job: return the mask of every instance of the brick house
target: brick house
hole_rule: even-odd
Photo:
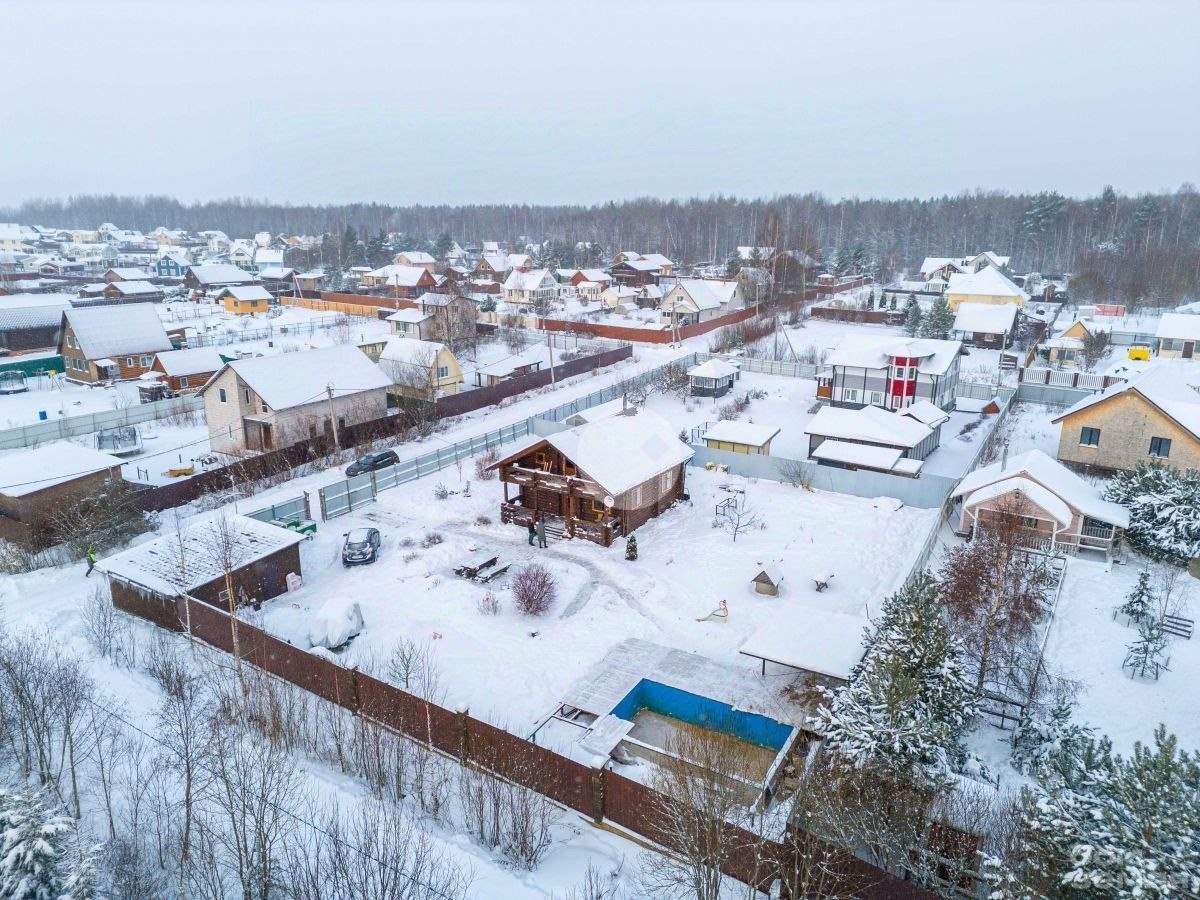
[[[160,373],[164,382],[172,393],[181,394],[195,393],[225,364],[220,355],[214,348],[192,348],[164,352],[156,354],[150,371]]]
[[[54,511],[95,490],[110,480],[120,480],[122,462],[116,457],[66,441],[58,441],[32,449],[18,450],[0,455],[0,539],[22,542],[29,540],[33,527]]]
[[[151,368],[155,354],[174,349],[153,304],[146,303],[70,309],[62,311],[61,337],[56,351],[63,356],[67,380],[89,383],[116,380],[127,380],[139,377]]]

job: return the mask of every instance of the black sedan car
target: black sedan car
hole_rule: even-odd
[[[354,476],[392,466],[399,462],[396,452],[392,450],[386,450],[363,454],[347,467],[346,476]]]
[[[345,534],[342,552],[342,561],[344,566],[359,565],[372,563],[377,560],[381,545],[381,539],[380,532],[374,528],[359,528]]]

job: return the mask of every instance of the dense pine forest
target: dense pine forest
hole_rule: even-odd
[[[1026,194],[980,192],[926,199],[828,199],[816,193],[750,200],[721,196],[674,201],[643,198],[595,206],[476,205],[399,207],[373,203],[326,206],[288,205],[245,199],[186,204],[168,197],[77,196],[64,200],[34,200],[0,211],[0,220],[68,227],[94,227],[104,221],[145,231],[159,225],[193,230],[220,229],[235,237],[262,231],[339,236],[326,246],[344,246],[347,227],[366,239],[384,233],[399,233],[408,246],[445,244],[449,238],[465,243],[488,239],[519,243],[551,241],[564,249],[588,241],[611,253],[621,249],[657,250],[683,263],[724,260],[735,246],[749,244],[807,251],[838,271],[865,271],[883,280],[916,267],[926,255],[946,256],[989,248],[1012,256],[1014,272],[1072,273],[1075,297],[1161,305],[1200,295],[1200,194],[1190,183],[1171,193],[1128,196],[1106,187],[1094,197],[1073,198],[1054,193]],[[322,264],[338,265],[339,259],[321,259]]]

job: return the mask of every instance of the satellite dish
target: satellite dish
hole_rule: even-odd
[[[603,499],[604,504],[607,509],[611,509],[615,502],[613,497],[607,494]]]

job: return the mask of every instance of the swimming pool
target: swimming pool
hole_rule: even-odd
[[[783,748],[794,731],[793,727],[758,714],[734,710],[731,705],[643,678],[612,710],[613,715],[632,723],[639,712],[646,710],[693,725],[726,734],[751,744],[777,751]]]

